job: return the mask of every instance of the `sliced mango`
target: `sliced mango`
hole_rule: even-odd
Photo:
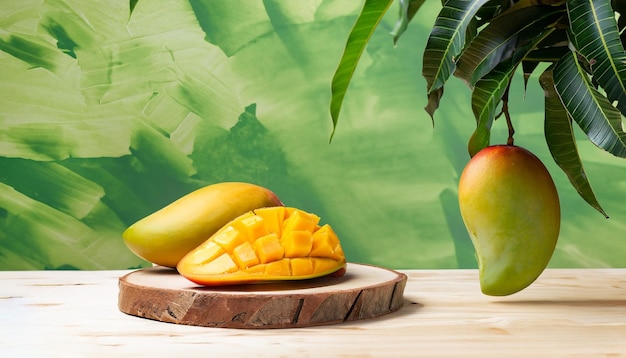
[[[346,260],[337,235],[328,224],[320,226],[318,216],[295,208],[275,207],[267,207],[253,210],[238,217],[219,230],[207,240],[182,258],[177,266],[179,273],[191,281],[201,285],[210,286],[251,283],[265,281],[308,279],[332,274],[341,275],[345,272]]]

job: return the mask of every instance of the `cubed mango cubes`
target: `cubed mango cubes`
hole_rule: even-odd
[[[346,259],[337,236],[328,223],[320,227],[318,216],[298,209],[279,206],[257,209],[237,217],[180,260],[177,268],[180,274],[193,282],[208,286],[251,283],[265,281],[308,279],[333,274],[340,275],[345,271]]]

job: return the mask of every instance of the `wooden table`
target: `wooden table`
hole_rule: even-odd
[[[497,356],[501,357],[610,356],[626,356],[626,269],[549,269],[527,290],[508,297],[488,297],[479,292],[476,270],[403,270],[409,277],[405,292],[405,303],[399,311],[379,318],[311,328],[252,330],[197,327],[158,322],[124,314],[117,309],[118,278],[130,271],[38,271],[0,272],[0,357],[263,357],[293,356],[298,357],[372,357]]]

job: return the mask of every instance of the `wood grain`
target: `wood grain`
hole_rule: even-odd
[[[347,321],[339,324],[289,329],[227,329],[164,323],[123,314],[117,307],[119,278],[132,271],[36,271],[0,272],[0,356],[17,357],[241,357],[482,357],[626,357],[626,268],[606,269],[547,269],[535,283],[520,293],[505,297],[491,297],[480,294],[477,270],[401,270],[408,278],[404,294],[404,304],[398,311],[371,319]]]
[[[371,318],[397,311],[403,305],[403,293],[407,278],[405,274],[369,265],[348,264],[346,275],[339,277],[329,276],[310,280],[274,282],[261,284],[214,287],[201,287],[187,280],[172,269],[157,267],[137,270],[120,278],[119,287],[118,307],[123,313],[164,322],[210,327],[233,328],[291,328],[335,324],[347,321]]]

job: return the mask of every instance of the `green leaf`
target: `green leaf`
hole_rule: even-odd
[[[476,18],[478,27],[481,27],[489,22],[497,16],[516,4],[508,0],[489,0],[488,2],[481,6],[476,14]]]
[[[129,0],[129,5],[130,13],[132,14],[133,11],[138,1],[139,0]]]
[[[394,45],[397,43],[401,35],[407,30],[408,24],[412,19],[419,9],[425,2],[425,0],[399,0],[399,16],[394,28],[391,33],[393,36],[393,41]]]
[[[575,54],[570,52],[557,63],[554,69],[554,79],[557,92],[568,113],[587,135],[594,144],[618,157],[626,157],[626,134],[623,130],[620,112],[594,87],[590,79],[578,61]]]
[[[380,22],[393,0],[366,0],[364,5],[350,33],[342,56],[340,62],[331,82],[331,98],[330,111],[333,124],[333,129],[330,138],[331,142],[334,135],[342,105],[346,92],[359,60],[369,40],[377,26]]]
[[[495,117],[497,108],[508,88],[511,79],[517,66],[503,63],[476,83],[471,99],[473,112],[477,122],[477,127],[469,140],[468,149],[471,158],[479,151],[489,145],[490,139],[490,130]]]
[[[460,57],[454,74],[465,81],[471,86],[475,85],[477,81],[503,61],[513,57],[517,53],[525,53],[532,48],[548,33],[553,31],[552,25],[563,16],[563,9],[549,6],[532,6],[513,11],[509,11],[497,17],[486,26],[467,47]],[[519,52],[520,48],[526,49]],[[520,59],[512,59],[516,62]]]
[[[552,47],[539,48],[533,50],[525,56],[524,60],[528,62],[533,62],[540,63],[538,62],[556,63],[563,56],[571,50],[566,46],[554,46]]]
[[[626,54],[620,38],[614,12],[610,0],[570,0],[566,2],[570,21],[570,27],[572,39],[577,51],[589,62],[595,81],[606,91],[608,99],[612,102],[617,102],[616,106],[622,114],[626,116]]]
[[[529,31],[516,35],[515,44],[506,59],[499,59],[495,68],[485,75],[481,75],[475,84],[472,96],[472,109],[477,122],[477,127],[468,144],[468,150],[471,157],[489,144],[491,126],[496,116],[497,107],[507,92],[511,79],[520,63],[524,65],[523,59],[540,43],[553,32],[554,28],[550,27],[546,28],[538,33],[534,31]],[[527,65],[524,72],[525,84],[527,80],[526,70],[531,70],[535,68]],[[534,13],[531,18],[540,17],[546,13],[542,12]],[[462,55],[472,54],[473,44]],[[531,13],[526,10],[519,10],[514,13],[524,12]],[[552,13],[553,16],[561,16],[557,13]],[[498,19],[506,18],[505,16]]]
[[[462,51],[465,45],[465,38],[466,30],[477,12],[488,0],[450,0],[445,3],[434,24],[428,39],[423,55],[423,75],[427,82],[427,91],[430,93],[442,87],[455,70],[457,58]]]
[[[444,91],[444,87],[441,87],[429,93],[428,94],[427,98],[428,98],[427,104],[424,109],[429,115],[434,125],[434,114],[437,109],[438,109],[440,101],[443,95]]]
[[[539,62],[533,61],[522,61],[522,66],[524,81],[524,88],[526,91],[528,82],[532,74],[539,64]]]
[[[600,205],[591,187],[579,156],[571,120],[566,110],[560,100],[556,91],[553,76],[553,65],[541,74],[539,80],[541,85],[545,92],[545,117],[544,128],[546,141],[551,154],[556,163],[567,176],[572,185],[583,199],[606,217],[607,215]]]

